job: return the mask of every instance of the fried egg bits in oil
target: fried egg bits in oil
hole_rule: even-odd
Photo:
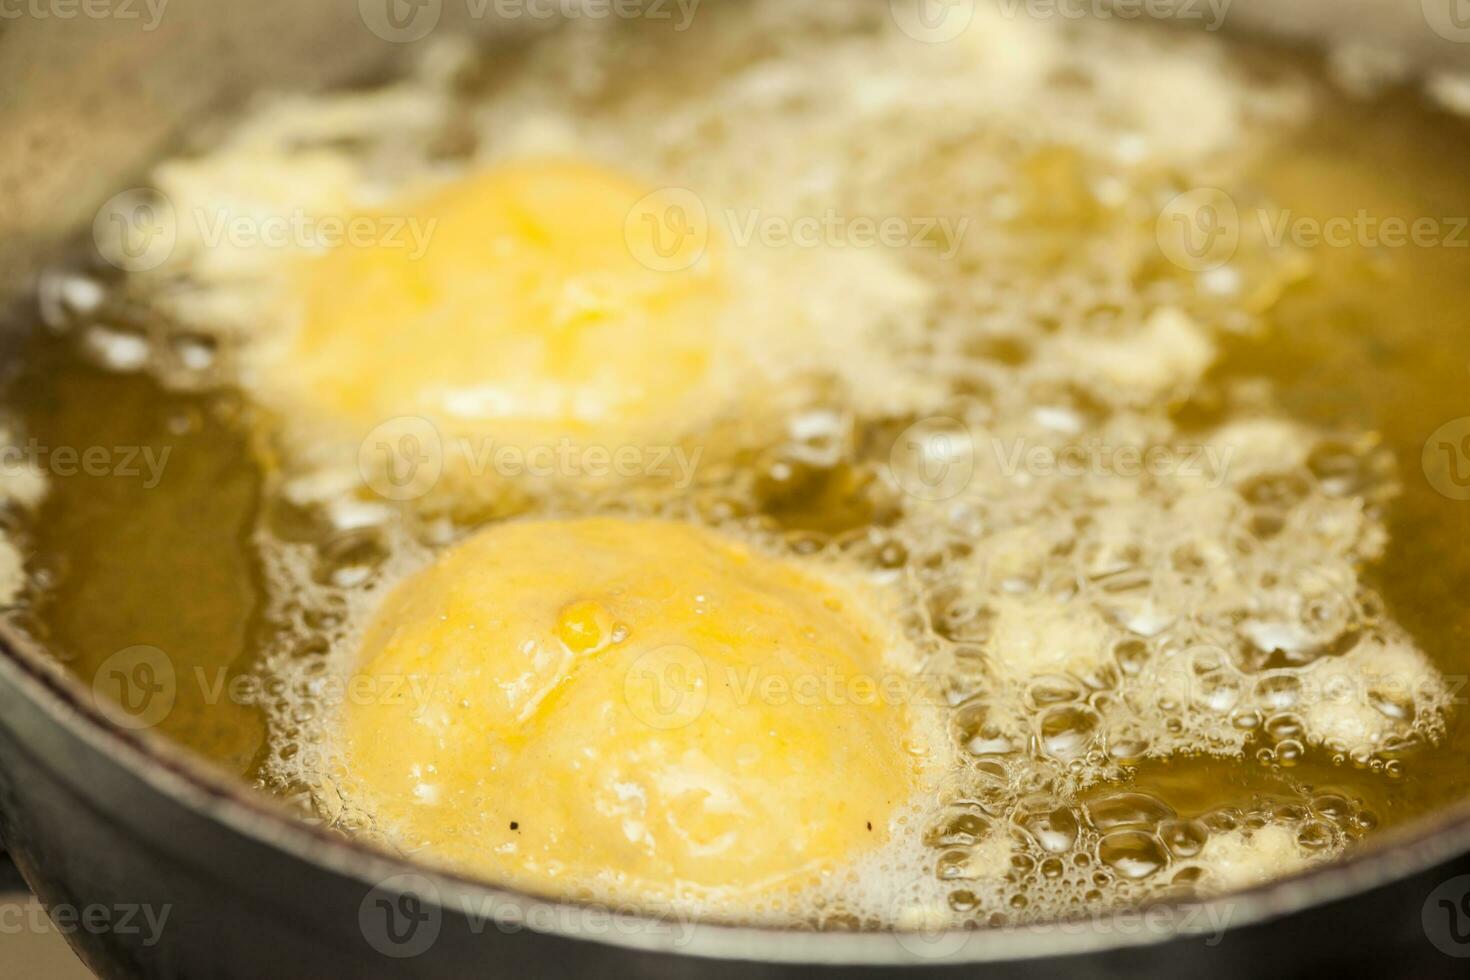
[[[348,701],[340,718],[340,749],[349,780],[346,790],[388,840],[416,857],[551,895],[587,893],[651,904],[678,898],[747,914],[774,895],[799,892],[889,841],[922,784],[933,747],[911,705],[907,668],[893,661],[884,623],[864,608],[873,597],[787,559],[769,557],[732,537],[690,524],[650,519],[584,518],[503,523],[471,537],[398,586],[377,609],[364,635],[356,683],[375,691],[403,679],[421,698]]]

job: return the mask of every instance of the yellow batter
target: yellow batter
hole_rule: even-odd
[[[428,696],[346,704],[340,732],[355,792],[399,846],[460,870],[558,895],[580,888],[649,902],[676,895],[747,904],[799,887],[887,840],[898,808],[917,790],[923,741],[884,661],[885,635],[860,607],[864,595],[708,529],[668,521],[594,518],[503,523],[460,544],[388,595],[365,634],[357,679],[362,690],[402,689],[405,678]]]
[[[639,432],[677,430],[707,397],[712,355],[710,318],[719,305],[720,279],[709,253],[709,230],[701,208],[671,192],[655,192],[589,162],[532,160],[475,174],[420,198],[384,207],[371,241],[347,242],[324,255],[299,261],[286,298],[297,326],[271,373],[301,405],[364,429],[404,416],[425,417],[446,433],[487,434],[522,445],[568,437],[581,440],[628,438]],[[412,221],[424,240],[418,248],[406,235],[390,234],[395,221]]]

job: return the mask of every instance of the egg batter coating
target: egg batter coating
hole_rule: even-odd
[[[323,255],[298,261],[286,300],[295,329],[271,373],[282,377],[289,398],[341,422],[368,428],[402,416],[424,417],[448,433],[485,434],[514,443],[625,438],[678,426],[701,401],[712,362],[710,318],[718,304],[719,278],[709,253],[709,229],[698,209],[587,162],[532,159],[469,176],[419,199],[386,206],[380,216],[385,229],[394,218],[413,221],[424,241],[418,249],[401,236],[382,235],[366,242],[347,242]]]
[[[425,698],[347,701],[340,732],[353,796],[397,846],[437,863],[558,896],[582,889],[624,900],[702,899],[741,906],[800,888],[889,839],[894,818],[922,782],[925,741],[885,659],[885,631],[862,611],[863,594],[708,529],[669,521],[592,518],[511,523],[492,527],[456,547],[388,595],[364,636],[357,683],[365,690],[387,690],[389,679],[407,678]]]

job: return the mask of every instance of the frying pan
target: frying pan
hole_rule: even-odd
[[[26,883],[68,929],[68,939],[93,971],[107,978],[655,976],[772,977],[807,975],[1159,976],[1226,977],[1268,970],[1277,975],[1465,976],[1470,960],[1470,806],[1386,834],[1345,862],[1202,904],[1104,916],[1041,928],[1014,927],[950,933],[796,932],[645,918],[623,910],[551,902],[422,869],[294,820],[150,733],[120,729],[99,711],[86,688],[20,635],[0,629],[0,838]],[[381,72],[406,50],[364,27],[385,3],[431,5],[443,29],[514,32],[525,25],[470,16],[463,0],[170,0],[152,31],[135,19],[84,17],[80,0],[0,2],[0,306],[29,304],[36,271],[89,222],[98,203],[136,174],[194,121],[238,105],[258,88],[318,89]],[[1318,44],[1360,43],[1399,53],[1420,69],[1469,63],[1470,5],[1466,0],[1234,0],[1226,28]],[[12,344],[0,333],[0,368]],[[147,19],[142,0],[127,5]]]

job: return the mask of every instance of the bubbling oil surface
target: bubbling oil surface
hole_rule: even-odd
[[[713,12],[680,38],[628,26],[558,31],[514,61],[442,48],[419,75],[383,92],[298,100],[260,110],[234,140],[160,167],[157,180],[178,207],[249,199],[254,207],[331,207],[296,170],[301,152],[324,153],[361,197],[430,174],[463,172],[541,152],[573,153],[697,192],[730,235],[753,219],[837,215],[839,229],[788,277],[783,247],[734,249],[746,287],[767,309],[823,298],[811,319],[875,356],[772,371],[776,400],[727,406],[676,442],[703,455],[688,487],[653,478],[591,488],[574,480],[484,479],[467,495],[397,505],[364,488],[354,445],[325,446],[322,427],[254,382],[276,255],[183,245],[169,265],[95,291],[72,283],[13,390],[16,437],[177,442],[192,462],[148,492],[131,485],[103,495],[57,478],[34,523],[15,518],[32,581],[20,613],[86,677],[113,649],[152,642],[190,665],[268,679],[271,695],[245,707],[184,687],[164,730],[292,802],[304,816],[394,846],[393,834],[352,800],[333,743],[331,691],[351,673],[359,630],[384,590],[482,523],[526,515],[649,514],[713,524],[773,552],[863,575],[893,596],[895,624],[947,719],[956,764],[904,821],[891,846],[799,901],[753,917],[824,928],[1015,922],[1240,887],[1339,855],[1371,832],[1454,800],[1468,733],[1456,707],[1463,615],[1450,600],[1470,569],[1451,532],[1470,519],[1423,478],[1418,458],[1426,435],[1455,415],[1470,345],[1454,314],[1470,301],[1464,254],[1445,249],[1304,248],[1268,240],[1279,216],[1452,215],[1470,203],[1433,162],[1459,136],[1410,99],[1355,105],[1296,67],[1263,72],[1223,42],[1092,25],[1076,31],[995,18],[948,45],[921,45],[888,20],[887,5],[754,3]],[[1235,253],[1221,267],[1179,250],[1162,215],[1199,188],[1222,188],[1243,217]],[[889,288],[878,320],[840,300],[852,276],[842,219],[911,219],[911,240],[860,257]],[[239,173],[269,174],[277,199],[231,182]],[[183,573],[199,585],[186,596],[160,586]],[[114,597],[97,618],[81,610],[103,592]],[[1153,467],[1129,466],[1127,453],[1148,451]],[[412,127],[384,122],[395,105]]]

